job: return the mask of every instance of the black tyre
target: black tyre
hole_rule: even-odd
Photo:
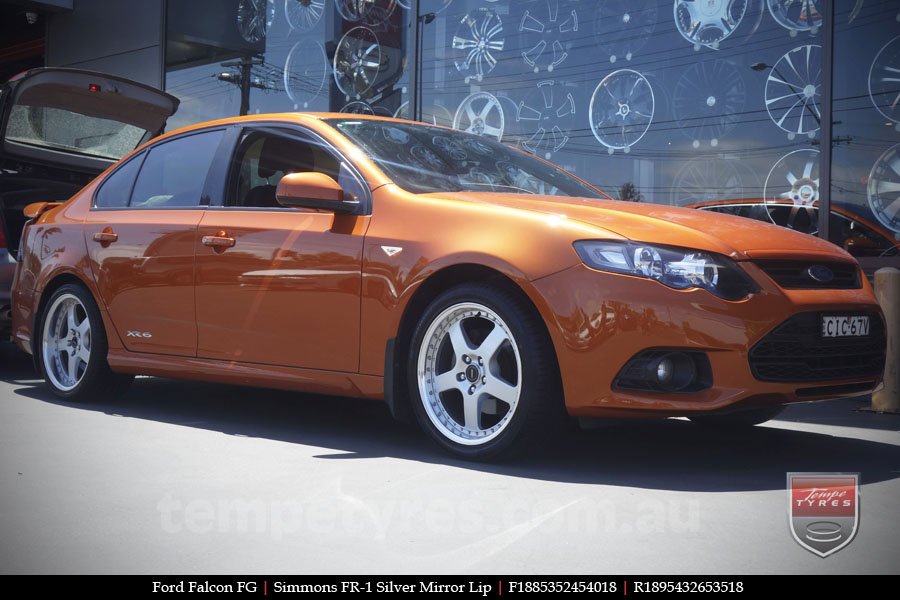
[[[546,330],[532,307],[518,295],[503,288],[480,284],[466,284],[444,292],[427,307],[413,334],[407,371],[413,410],[422,429],[445,450],[465,459],[486,460],[513,455],[530,448],[540,447],[540,442],[557,433],[566,418],[556,358]]]
[[[40,316],[35,347],[42,374],[53,393],[62,398],[72,401],[84,402],[114,397],[124,393],[134,376],[113,373],[107,362],[107,339],[103,321],[96,303],[86,288],[77,284],[66,284],[57,289],[48,300]]]
[[[690,416],[691,421],[704,426],[737,428],[750,427],[763,423],[772,419],[782,412],[784,407],[780,405],[763,408],[739,411],[721,414],[713,414]]]

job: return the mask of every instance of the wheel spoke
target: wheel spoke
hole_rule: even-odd
[[[815,161],[810,160],[805,163],[803,174],[803,177],[810,178],[813,170],[815,166]]]
[[[72,354],[67,354],[67,373],[71,383],[75,383],[78,379],[77,375],[78,369],[78,365],[79,361],[78,357]]]
[[[448,333],[456,358],[459,359],[464,354],[471,352],[472,347],[461,325],[461,321],[456,321],[451,327]]]
[[[458,382],[453,369],[439,375],[435,378],[435,387],[438,392],[442,392],[458,388]]]
[[[487,362],[494,358],[499,349],[509,338],[501,326],[495,324],[493,329],[476,350],[477,353]]]
[[[76,310],[76,306],[75,302],[68,302],[66,309],[66,313],[67,325],[69,333],[76,331],[78,327],[77,322]]]
[[[517,401],[519,390],[517,386],[511,385],[496,377],[490,377],[487,383],[483,388],[483,392],[511,406]]]
[[[481,407],[480,396],[470,395],[466,395],[464,398],[464,426],[470,430],[481,430],[481,421],[480,417],[481,413]]]
[[[88,333],[90,329],[90,324],[89,320],[86,316],[85,318],[74,330],[83,336]]]
[[[87,365],[90,357],[90,352],[88,348],[81,346],[75,354],[75,358],[76,357],[82,361]]]

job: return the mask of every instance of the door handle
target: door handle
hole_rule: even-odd
[[[213,235],[203,236],[201,240],[202,244],[206,246],[211,247],[217,250],[222,250],[235,246],[235,240],[233,237],[229,237],[225,231],[220,231]]]
[[[119,236],[113,231],[111,227],[106,227],[101,231],[93,234],[93,240],[103,245],[107,245],[117,241]]]

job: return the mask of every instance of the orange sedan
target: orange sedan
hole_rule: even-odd
[[[540,446],[568,417],[687,417],[705,424],[750,425],[772,418],[784,404],[865,394],[878,385],[884,364],[885,326],[870,285],[849,253],[823,240],[748,219],[680,208],[613,201],[593,187],[546,162],[487,139],[439,127],[356,115],[291,113],[232,118],[175,131],[139,147],[63,204],[30,205],[13,290],[13,339],[34,358],[54,393],[78,402],[121,393],[136,373],[385,400],[396,418],[413,419],[442,447],[465,458],[486,459]]]

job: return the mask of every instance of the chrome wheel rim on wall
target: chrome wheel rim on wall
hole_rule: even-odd
[[[81,301],[72,294],[63,294],[55,300],[47,312],[44,323],[42,339],[42,356],[48,378],[57,390],[68,391],[74,389],[81,381],[88,364],[92,347],[91,324],[85,308]]]
[[[497,438],[508,426],[517,409],[522,388],[521,360],[517,344],[508,326],[496,312],[481,304],[468,302],[453,305],[442,312],[429,326],[418,352],[417,373],[420,396],[430,421],[445,438],[460,444],[470,446],[481,445]]]

